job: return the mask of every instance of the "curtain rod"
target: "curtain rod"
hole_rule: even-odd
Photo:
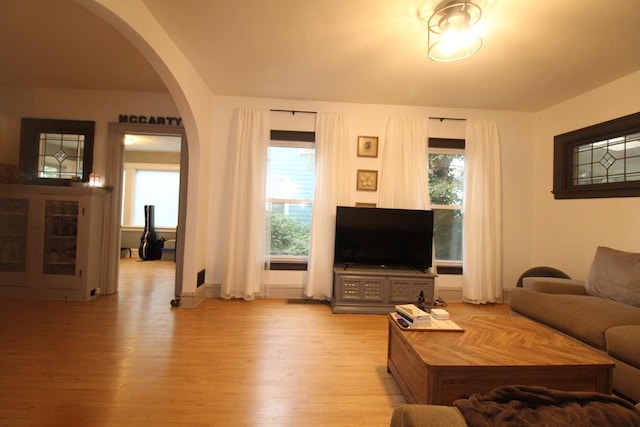
[[[438,120],[441,122],[445,120],[458,121],[466,121],[466,119],[462,118],[458,118],[440,117],[427,117],[431,120]]]
[[[293,115],[297,114],[295,113],[308,114],[317,114],[317,112],[312,111],[296,110],[276,109],[272,109],[269,111],[274,112],[287,112],[292,114]]]
[[[292,113],[290,114],[294,115],[297,113],[306,114],[317,114],[317,112],[313,111],[299,110],[277,109],[270,109],[271,112],[283,112]],[[431,116],[427,119],[443,121],[445,120],[458,121],[466,121],[466,119],[465,118],[461,118],[439,117],[431,117]]]

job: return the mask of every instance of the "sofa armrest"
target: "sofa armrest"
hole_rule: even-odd
[[[523,279],[523,288],[543,293],[560,294],[588,295],[584,285],[584,281],[570,279],[543,277],[527,277]]]
[[[402,404],[395,408],[391,420],[390,427],[415,427],[428,426],[451,427],[467,427],[467,424],[461,412],[455,407],[447,406],[416,404]]]

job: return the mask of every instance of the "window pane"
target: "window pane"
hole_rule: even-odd
[[[308,256],[309,249],[312,209],[315,185],[315,149],[304,147],[287,147],[273,146],[269,148],[268,205],[271,237],[270,244],[270,254],[274,256]]]
[[[461,210],[453,209],[434,209],[434,241],[436,260],[443,260],[462,261],[462,236],[463,214]]]
[[[638,180],[637,176],[640,171],[640,141],[637,133],[624,137],[618,137],[592,143],[578,145],[573,148],[573,185],[579,185],[603,184]]]
[[[274,256],[308,256],[309,250],[311,223],[312,204],[282,203],[274,202],[268,204],[271,236],[270,247],[270,254]]]
[[[137,170],[135,177],[135,183],[133,213],[133,226],[145,226],[144,209],[144,205],[154,205],[154,222],[156,227],[168,227],[172,228],[177,226],[180,172],[175,171],[159,171]]]
[[[286,199],[313,200],[315,184],[315,148],[287,147],[269,147],[268,158],[269,166],[268,197],[274,199]]]
[[[429,155],[429,186],[431,203],[438,205],[453,205],[462,206],[464,198],[464,154],[441,154],[435,153]]]
[[[75,177],[82,177],[84,141],[84,135],[78,134],[39,133],[39,142],[38,177],[43,178],[58,178],[69,179]]]

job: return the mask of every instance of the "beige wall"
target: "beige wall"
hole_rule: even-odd
[[[533,264],[555,266],[577,279],[585,279],[596,248],[600,245],[630,251],[640,252],[640,229],[638,225],[640,216],[640,198],[622,198],[555,200],[551,192],[553,183],[553,136],[559,134],[588,126],[640,111],[640,71],[616,81],[540,112],[537,130],[535,157],[534,217]]]
[[[172,152],[162,152],[140,151],[125,150],[124,155],[124,163],[139,163],[162,164],[180,165],[180,153]]]
[[[0,164],[9,164],[17,166],[19,161],[19,143],[20,121],[15,119],[15,115],[12,111],[12,101],[19,93],[16,89],[0,86]]]

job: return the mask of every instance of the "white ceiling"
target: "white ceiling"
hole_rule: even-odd
[[[434,0],[181,0],[142,0],[207,83],[214,94],[343,102],[433,106],[528,111],[538,111],[640,69],[640,0],[494,0],[482,18],[487,29],[483,48],[474,57],[455,63],[436,63],[426,57],[427,38],[424,24],[416,18],[419,8],[430,9]],[[160,79],[136,50],[119,34],[71,0],[0,0],[0,85],[23,87],[49,87],[166,92]]]

